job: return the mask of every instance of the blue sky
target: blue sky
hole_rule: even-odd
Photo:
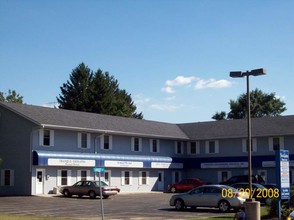
[[[42,1],[0,0],[0,91],[5,92],[12,88],[24,97],[24,103],[45,106],[56,102],[56,98],[60,93],[60,86],[67,81],[73,69],[83,62],[91,69],[95,71],[99,68],[110,73],[119,81],[120,87],[130,93],[139,111],[143,111],[144,119],[175,123],[210,121],[213,114],[218,111],[229,111],[229,99],[237,99],[239,95],[246,92],[246,80],[241,78],[234,79],[229,77],[229,72],[237,70],[245,71],[264,67],[268,74],[264,76],[250,77],[251,90],[258,88],[267,93],[274,93],[286,103],[287,110],[283,115],[294,115],[293,85],[294,80],[294,0],[279,1],[267,0],[182,0],[109,0],[105,1],[93,0],[46,0]]]

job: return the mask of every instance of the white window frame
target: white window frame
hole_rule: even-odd
[[[132,185],[133,171],[129,171],[128,170],[124,171],[121,171],[121,184],[122,186],[126,185],[129,186],[127,185]],[[126,172],[129,172],[129,184],[126,184],[125,181],[125,176]]]
[[[190,141],[192,142],[188,142],[187,151],[187,152],[189,155],[193,155],[200,154],[200,142],[198,141]],[[196,151],[197,152],[193,153],[191,151],[191,143],[195,143]]]
[[[61,172],[66,170],[67,172],[67,185],[71,185],[71,170],[64,169],[61,169],[57,170],[57,186],[62,186],[61,184],[62,182],[61,177],[62,179],[61,175]]]
[[[280,145],[280,149],[284,149],[284,137],[282,136],[272,136],[274,137],[269,137],[269,151],[274,151],[274,149],[273,142],[274,138],[279,138]]]
[[[175,149],[175,154],[183,154],[184,152],[184,142],[180,141],[175,141],[175,147],[174,151]],[[178,152],[179,146],[180,148],[180,152]],[[177,145],[180,143],[180,146]]]
[[[242,139],[242,152],[244,153],[248,153],[247,148],[247,143],[248,139]],[[257,140],[256,138],[252,138],[252,147],[251,145],[252,149],[252,152],[257,152]]]
[[[227,180],[231,178],[232,176],[232,172],[230,171],[224,170],[220,170],[220,172],[219,170],[217,174],[218,176],[218,182],[223,182],[222,175],[223,172],[226,172],[227,174]]]
[[[14,170],[10,169],[2,169],[1,172],[1,186],[9,187],[14,186]],[[8,171],[9,171],[9,185],[5,185],[5,172]]]
[[[160,151],[160,140],[158,139],[150,139],[150,152],[153,153],[159,153]],[[158,151],[153,151],[153,141],[156,141],[156,150]]]
[[[139,171],[139,185],[149,185],[149,171]],[[143,173],[146,173],[146,183],[143,183]]]
[[[132,137],[131,140],[131,151],[135,152],[141,152],[142,150],[142,138],[134,137]],[[137,150],[139,151],[135,150],[135,139],[138,139],[139,145],[139,149]]]
[[[82,179],[82,175],[81,175],[83,171],[86,171],[86,180],[91,180],[92,179],[90,170],[77,170],[77,181],[83,180]]]
[[[102,135],[100,139],[100,149],[102,150],[112,150],[113,140],[113,139],[112,135]],[[108,136],[109,140],[109,141],[108,145],[109,143],[109,148],[107,149],[104,147],[105,142],[104,139],[105,141],[105,136]]]
[[[208,154],[215,154],[219,153],[219,141],[217,140],[209,140],[205,142],[205,153]],[[209,144],[210,142],[214,142],[214,152],[210,153],[209,150]]]
[[[105,172],[103,173],[104,181],[109,185],[111,185],[111,170],[105,170]],[[107,176],[105,174],[108,173],[108,178],[107,180],[105,176]]]
[[[180,182],[182,179],[182,172],[180,171],[173,171],[172,174],[172,181],[173,183]],[[179,179],[178,180],[177,182],[176,179],[176,174],[178,174]]]
[[[49,147],[53,147],[54,145],[54,130],[47,129],[40,129],[39,132],[39,144],[40,146]],[[44,130],[49,131],[49,136],[50,134],[49,141],[49,145],[44,145],[44,131],[46,131]]]
[[[77,138],[78,136],[78,148],[83,149],[90,149],[91,143],[91,134],[89,133],[83,133],[79,132]],[[88,146],[84,147],[82,145],[82,136],[83,134],[86,135],[86,145]]]

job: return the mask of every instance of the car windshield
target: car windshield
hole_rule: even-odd
[[[96,181],[94,183],[97,187],[98,185],[99,187],[101,182],[101,186],[108,186],[105,182],[102,181],[98,182],[100,181]]]

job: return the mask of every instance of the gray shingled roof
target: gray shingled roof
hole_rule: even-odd
[[[188,139],[185,133],[175,124],[165,123],[153,121],[136,119],[106,115],[91,113],[67,110],[37,106],[22,104],[6,103],[0,102],[0,107],[2,106],[9,109],[40,126],[61,128],[66,129],[86,130],[100,132],[106,132],[127,135],[133,135],[153,137],[179,139]]]
[[[190,139],[195,140],[219,139],[228,138],[234,138],[247,137],[247,119],[241,119],[239,120],[226,120],[206,122],[188,123],[178,125],[187,135]],[[253,118],[251,119],[252,137],[273,136],[277,136],[294,135],[294,116],[280,116],[276,117]]]
[[[89,130],[89,131],[106,132],[127,135],[135,135],[149,137],[156,137],[176,139],[206,140],[211,139],[236,138],[247,137],[247,119],[235,120],[227,120],[206,122],[202,122],[179,124],[175,124],[144,120],[113,116],[75,111],[42,107],[29,105],[8,103],[0,102],[0,106],[3,106],[26,118],[40,126],[51,127],[58,127],[66,129]],[[252,137],[294,135],[294,116],[277,116],[279,117],[256,118],[252,118]]]

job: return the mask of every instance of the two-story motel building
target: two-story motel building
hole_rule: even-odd
[[[74,111],[20,104],[6,103],[0,102],[0,158],[2,158],[0,181],[0,195],[32,195],[54,193],[59,186],[72,184],[81,179],[96,179],[97,174],[93,172],[93,167],[104,167],[105,171],[102,175],[103,179],[110,184],[120,187],[123,192],[138,192],[165,191],[169,183],[178,181],[187,177],[198,177],[210,182],[218,183],[234,175],[247,174],[247,148],[246,144],[247,132],[246,120],[228,120],[179,124],[175,124]],[[252,119],[252,151],[253,173],[262,175],[267,183],[275,182],[275,154],[274,149],[277,145],[282,149],[289,149],[290,159],[290,176],[292,185],[294,178],[294,163],[294,116],[278,116],[280,117],[260,118]]]

